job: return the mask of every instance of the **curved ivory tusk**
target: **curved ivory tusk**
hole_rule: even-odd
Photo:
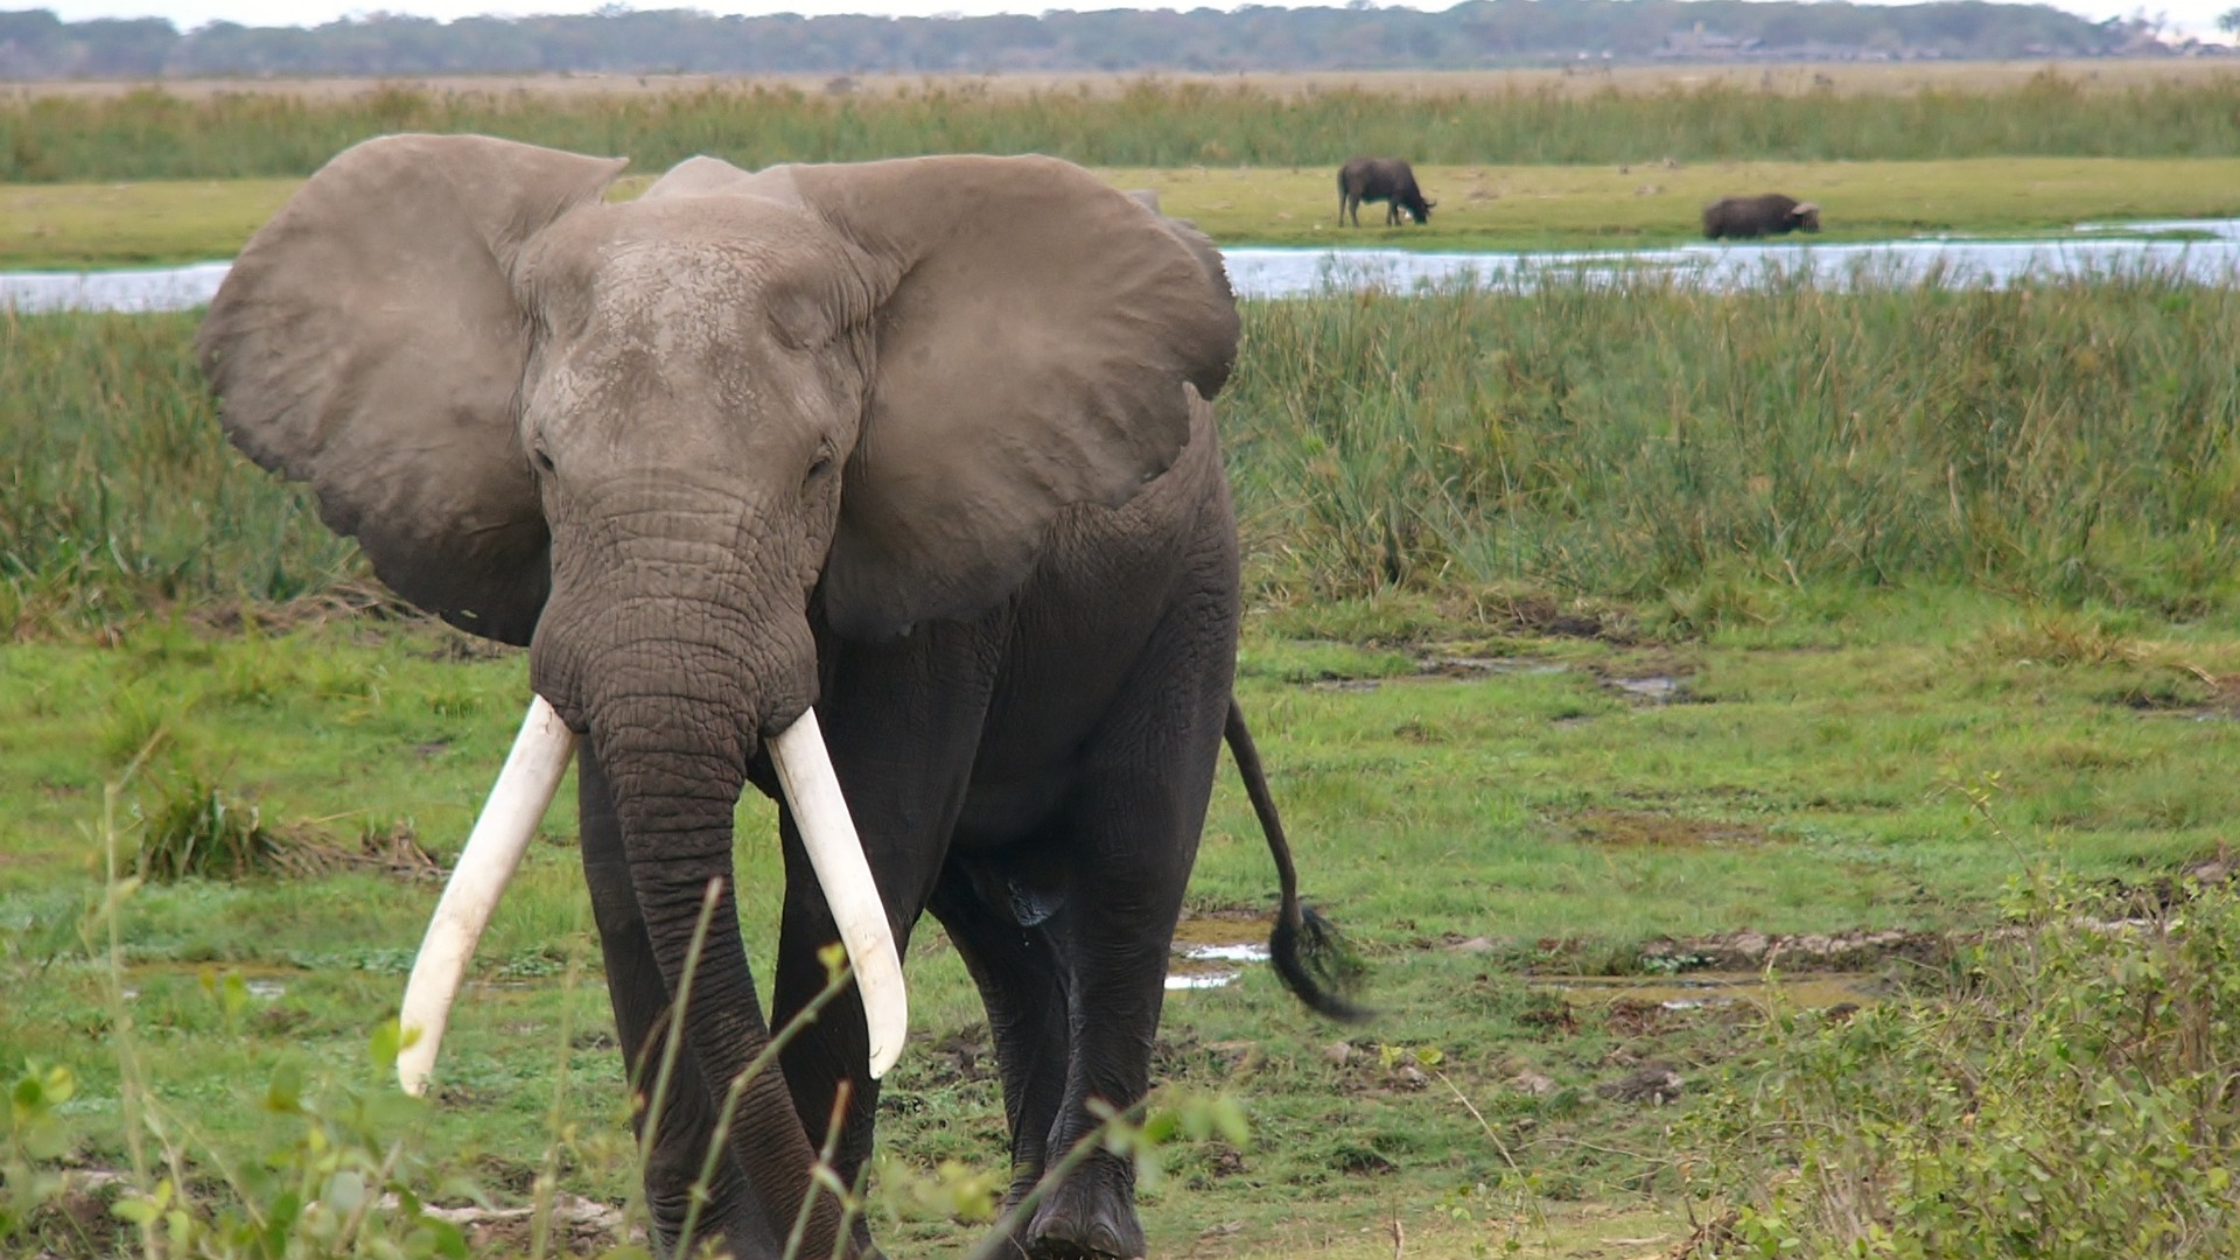
[[[410,978],[398,1019],[403,1031],[419,1030],[419,1038],[399,1051],[396,1067],[400,1085],[414,1095],[424,1093],[453,1003],[474,950],[499,897],[524,856],[529,839],[552,801],[577,741],[543,697],[533,696],[524,722],[431,919]]]
[[[870,1072],[876,1080],[899,1059],[907,1027],[907,1000],[898,954],[888,920],[813,712],[807,709],[793,725],[768,741],[768,751],[792,810],[812,866],[833,913],[854,972],[869,1028]]]

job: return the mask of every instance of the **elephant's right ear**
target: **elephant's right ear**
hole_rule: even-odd
[[[197,337],[202,364],[232,441],[263,467],[311,484],[328,527],[358,540],[380,577],[405,598],[474,633],[516,645],[528,642],[548,590],[548,536],[531,472],[515,432],[514,409],[531,328],[510,283],[513,262],[530,238],[576,207],[597,200],[626,163],[483,137],[403,135],[366,141],[329,161],[248,243],[220,289]]]

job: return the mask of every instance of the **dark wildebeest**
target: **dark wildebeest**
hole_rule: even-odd
[[[1800,203],[1790,197],[1775,192],[1749,197],[1735,196],[1723,197],[1705,207],[1702,217],[1704,234],[1710,239],[1731,238],[1755,238],[1798,230],[1817,233],[1820,229],[1819,208],[1816,203]]]
[[[1338,182],[1341,200],[1340,225],[1344,225],[1350,213],[1354,227],[1358,225],[1358,207],[1363,201],[1387,203],[1386,225],[1397,225],[1404,208],[1418,224],[1427,223],[1431,208],[1437,204],[1424,198],[1408,163],[1398,158],[1364,158],[1348,160],[1339,171]]]

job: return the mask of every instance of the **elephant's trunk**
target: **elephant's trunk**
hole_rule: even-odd
[[[623,691],[620,682],[649,668],[648,657],[675,671],[673,640],[613,653],[585,708],[589,743],[611,793],[631,889],[662,992],[648,997],[683,1009],[680,1047],[695,1069],[676,1074],[662,1114],[691,1131],[713,1113],[770,1042],[740,931],[733,867],[733,814],[756,743],[758,712],[731,691],[752,692],[754,672],[701,659],[681,675],[691,683],[655,691]],[[711,1205],[722,1221],[711,1220],[743,1254],[777,1253],[810,1186],[814,1153],[774,1059],[741,1085],[725,1145],[743,1180],[746,1202]],[[648,1169],[648,1191],[663,1198],[680,1194],[698,1173],[702,1151],[686,1149]],[[652,1097],[665,1047],[658,1035],[647,1045],[626,1047],[643,1096]],[[829,1210],[816,1214],[806,1254],[827,1254],[838,1220]],[[702,1082],[708,1098],[681,1098],[673,1091]],[[650,1145],[659,1152],[677,1145],[655,1136]],[[692,950],[706,920],[698,958]]]

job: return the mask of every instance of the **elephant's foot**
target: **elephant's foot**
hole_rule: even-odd
[[[1131,1186],[1125,1172],[1098,1159],[1071,1177],[1042,1204],[1025,1232],[1026,1250],[1036,1260],[1138,1260],[1146,1254],[1146,1239],[1134,1209]]]

